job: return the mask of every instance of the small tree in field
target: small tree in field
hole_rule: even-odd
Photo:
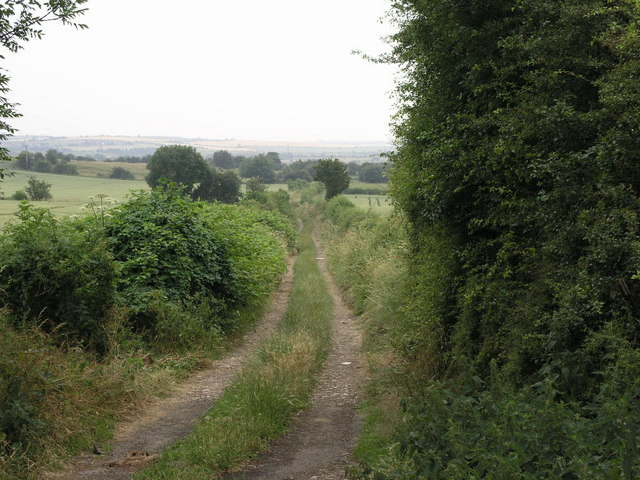
[[[331,159],[319,160],[315,168],[315,180],[324,184],[326,191],[325,198],[328,200],[336,196],[348,188],[350,183],[350,176],[349,176],[346,164],[337,159],[329,158]]]
[[[43,180],[39,180],[34,177],[30,177],[25,191],[28,196],[30,200],[35,201],[50,200],[52,196],[50,192],[51,184]]]

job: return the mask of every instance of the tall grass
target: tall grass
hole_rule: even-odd
[[[316,252],[312,241],[310,219],[305,218],[299,255],[294,268],[294,282],[286,314],[276,333],[268,339],[244,369],[236,381],[215,404],[191,435],[168,450],[156,464],[136,475],[135,479],[211,479],[221,472],[234,467],[268,446],[269,442],[286,431],[288,423],[293,414],[307,407],[315,382],[315,378],[327,356],[330,343],[333,312],[331,298],[316,262]]]

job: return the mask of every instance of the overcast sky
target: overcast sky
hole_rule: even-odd
[[[270,140],[390,140],[389,123],[392,111],[393,67],[366,62],[350,52],[358,49],[374,55],[388,49],[379,38],[390,33],[389,26],[379,21],[388,8],[389,0],[180,0],[89,0],[89,12],[81,19],[90,29],[81,31],[55,24],[45,24],[45,38],[30,42],[16,54],[7,53],[4,65],[11,78],[10,100],[20,103],[19,111],[25,116],[12,122],[22,135],[143,135]]]

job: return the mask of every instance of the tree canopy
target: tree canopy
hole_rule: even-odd
[[[253,157],[247,158],[243,161],[240,170],[240,176],[244,178],[254,178],[259,179],[260,182],[265,183],[276,183],[276,175],[275,171],[276,167],[276,163],[273,155],[260,154]]]
[[[329,159],[319,160],[314,168],[315,172],[315,180],[324,184],[326,190],[325,197],[328,200],[336,196],[348,188],[350,183],[350,178],[348,173],[346,164],[337,159],[331,158]]]
[[[152,188],[157,187],[163,178],[184,185],[188,194],[193,194],[197,184],[207,181],[210,176],[210,171],[208,166],[202,156],[194,147],[181,145],[172,145],[159,147],[146,165],[149,172],[146,177],[147,182]]]
[[[193,198],[200,200],[212,202],[216,201],[224,203],[235,203],[239,201],[242,195],[241,190],[242,181],[234,171],[221,171],[214,168],[211,168],[207,178],[203,180],[193,194]]]

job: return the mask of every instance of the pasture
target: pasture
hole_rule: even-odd
[[[17,190],[24,189],[30,176],[49,182],[51,186],[51,192],[53,199],[49,201],[32,202],[34,205],[51,209],[56,216],[64,216],[79,213],[80,207],[88,202],[90,196],[96,196],[103,193],[122,202],[131,190],[149,189],[146,182],[138,180],[116,180],[107,178],[72,176],[20,171],[15,171],[12,177],[7,176],[0,184],[0,189],[6,198],[10,197]],[[18,202],[7,199],[0,201],[0,225],[4,224],[11,219],[18,208]],[[99,163],[97,162],[85,162],[89,163]]]
[[[362,194],[354,195],[348,194],[350,195],[343,195],[347,198],[359,208],[369,209],[378,214],[385,217],[391,215],[393,209],[388,197],[384,195],[370,195]]]
[[[134,176],[135,180],[139,180],[144,181],[145,176],[148,172],[145,163],[110,162],[90,161],[72,161],[71,164],[76,166],[79,176],[90,177],[109,178],[114,167],[121,167],[131,172]]]

